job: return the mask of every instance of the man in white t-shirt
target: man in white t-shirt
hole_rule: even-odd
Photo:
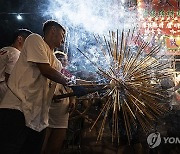
[[[68,111],[73,111],[73,110],[75,106],[75,97],[68,97],[66,98],[65,98],[58,100],[53,99],[53,101],[50,106],[49,113],[49,125],[47,129],[46,130],[46,134],[42,150],[42,154],[59,154],[61,151],[62,146],[66,135],[66,131],[68,127],[69,113]],[[72,75],[66,68],[66,67],[68,64],[68,59],[67,55],[63,52],[59,51],[56,51],[55,54],[58,60],[61,62],[62,66],[60,71],[66,76],[68,77],[72,77]],[[57,84],[56,88],[55,89],[54,96],[57,95],[61,95],[72,92],[72,89],[66,86],[60,85],[62,84]]]
[[[14,154],[18,153],[25,154],[36,154],[40,153],[44,137],[45,128],[48,126],[48,113],[51,100],[53,96],[55,82],[65,85],[71,80],[63,75],[57,71],[59,66],[58,61],[53,53],[55,48],[60,46],[64,41],[65,34],[65,30],[58,22],[51,20],[45,22],[43,26],[44,38],[37,34],[31,34],[26,40],[19,58],[12,72],[8,82],[8,89],[0,105],[0,140],[1,152],[5,154]]]
[[[7,89],[7,81],[15,64],[18,59],[23,46],[25,40],[32,32],[26,29],[17,29],[19,30],[15,31],[14,36],[13,34],[12,44],[11,46],[5,47],[1,49],[0,50],[0,103],[4,96]]]

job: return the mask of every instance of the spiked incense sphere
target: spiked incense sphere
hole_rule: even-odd
[[[119,32],[109,32],[109,40],[104,35],[104,40],[99,36],[95,38],[102,54],[108,67],[105,68],[98,64],[94,62],[89,58],[87,54],[78,49],[92,64],[97,70],[97,72],[100,76],[100,77],[105,79],[106,83],[104,87],[106,87],[106,91],[104,94],[103,98],[108,98],[97,118],[92,126],[90,130],[96,125],[98,120],[103,116],[102,122],[97,140],[101,140],[102,138],[104,129],[108,114],[112,112],[112,141],[113,143],[115,138],[119,140],[120,135],[119,132],[119,127],[123,123],[119,123],[119,115],[123,115],[123,121],[124,121],[123,125],[125,128],[129,143],[132,137],[132,132],[135,127],[139,124],[143,129],[146,133],[153,128],[152,126],[154,121],[164,114],[169,111],[168,107],[168,102],[165,104],[161,103],[165,100],[168,100],[169,94],[167,89],[163,89],[159,86],[161,81],[166,78],[171,78],[173,74],[173,70],[171,69],[170,62],[161,60],[166,55],[158,55],[161,49],[160,45],[150,46],[150,42],[145,42],[139,34],[135,34],[135,29],[131,32],[130,30],[127,32],[122,31],[121,35],[119,35]],[[147,54],[147,50],[149,51]]]

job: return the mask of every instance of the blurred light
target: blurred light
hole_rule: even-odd
[[[162,17],[161,20],[162,22],[164,19],[164,17]]]
[[[138,4],[138,7],[141,7],[142,3],[140,2],[138,2],[137,6]]]
[[[145,21],[142,25],[143,25],[143,28],[146,28],[147,25]]]
[[[18,20],[22,20],[23,19],[21,15],[19,14],[16,16]]]
[[[171,35],[169,38],[170,38],[171,40],[175,38]]]
[[[142,8],[138,8],[138,13],[141,15],[143,15],[143,9]]]
[[[175,16],[174,20],[178,20],[177,16],[176,18]]]
[[[164,35],[163,34],[160,38],[160,40],[163,40],[164,39]]]
[[[150,22],[152,18],[150,17],[148,19]]]

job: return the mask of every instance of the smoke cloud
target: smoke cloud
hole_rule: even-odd
[[[86,1],[78,0],[49,0],[47,4],[47,8],[44,12],[43,16],[50,17],[48,18],[54,19],[61,23],[64,27],[65,26],[68,32],[67,37],[67,43],[70,60],[70,67],[73,71],[86,70],[94,72],[95,69],[90,63],[77,49],[78,47],[82,51],[88,54],[88,56],[92,61],[101,63],[99,64],[104,66],[104,58],[99,51],[100,50],[95,40],[94,35],[101,35],[99,36],[107,35],[109,31],[113,31],[132,28],[136,26],[137,21],[136,14],[136,10],[129,10],[125,5],[123,1],[113,0],[84,0]]]

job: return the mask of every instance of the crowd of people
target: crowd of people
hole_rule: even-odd
[[[41,154],[39,153],[48,154],[58,154],[60,151],[62,143],[65,137],[66,130],[68,126],[69,108],[72,112],[74,106],[75,98],[66,98],[59,100],[54,100],[53,97],[56,94],[62,94],[72,90],[67,86],[71,81],[71,76],[66,74],[69,71],[64,71],[67,64],[67,55],[61,52],[54,53],[55,49],[64,43],[66,32],[65,28],[57,22],[53,20],[48,20],[43,25],[43,37],[26,29],[20,29],[15,33],[12,45],[8,47],[5,47],[0,50],[0,63],[4,65],[0,65],[0,138],[1,152],[4,154]]]

